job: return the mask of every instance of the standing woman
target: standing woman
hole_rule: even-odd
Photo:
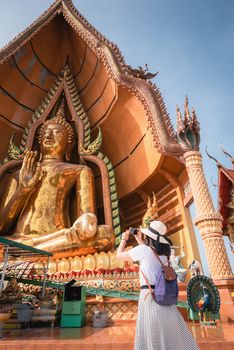
[[[117,258],[124,260],[128,260],[139,261],[140,265],[140,284],[141,288],[138,306],[138,314],[136,326],[135,343],[134,350],[200,350],[180,313],[177,309],[175,305],[169,306],[162,306],[158,304],[149,293],[148,283],[153,290],[155,285],[157,276],[161,269],[161,264],[154,254],[156,253],[164,265],[168,265],[170,253],[170,247],[172,243],[166,236],[166,227],[161,221],[152,221],[149,228],[139,229],[135,237],[139,245],[125,252],[124,249],[129,236],[129,229],[122,234],[122,239],[117,251]],[[142,232],[145,236],[144,242],[142,238]],[[145,280],[144,275],[148,281]]]

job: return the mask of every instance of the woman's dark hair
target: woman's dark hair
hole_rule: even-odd
[[[170,246],[171,245],[158,242],[155,240],[147,236],[146,235],[144,241],[146,245],[151,247],[159,256],[164,255],[168,257],[170,256],[171,252]]]

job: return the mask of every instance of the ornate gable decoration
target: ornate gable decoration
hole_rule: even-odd
[[[161,94],[157,86],[148,80],[141,77],[136,77],[126,64],[122,55],[116,44],[108,40],[91,25],[76,9],[71,0],[57,0],[51,5],[49,9],[45,12],[30,26],[20,34],[0,51],[0,63],[2,63],[15,53],[58,14],[62,14],[66,21],[95,53],[102,62],[109,76],[118,84],[130,91],[141,103],[145,110],[149,125],[153,138],[155,148],[161,153],[165,153],[180,157],[184,152],[182,148],[178,143],[170,118],[168,114]]]
[[[54,106],[60,95],[64,92],[71,113],[72,119],[75,124],[79,134],[78,136],[80,141],[79,140],[78,148],[85,149],[90,145],[90,135],[91,133],[89,121],[78,94],[77,89],[72,76],[68,64],[62,71],[58,76],[44,99],[40,104],[37,109],[33,114],[24,131],[21,142],[20,147],[16,148],[13,143],[13,138],[11,138],[8,150],[9,157],[6,157],[3,161],[4,164],[10,159],[18,159],[25,149],[31,149],[35,133],[38,126],[44,122]],[[78,153],[80,150],[78,149]]]

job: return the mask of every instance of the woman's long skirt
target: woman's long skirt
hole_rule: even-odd
[[[135,350],[199,350],[199,348],[195,341],[179,311],[177,310],[176,306],[160,306],[154,301],[151,295],[148,295],[145,300],[145,295],[148,294],[148,290],[141,290],[138,307],[138,314],[136,327],[135,344]]]

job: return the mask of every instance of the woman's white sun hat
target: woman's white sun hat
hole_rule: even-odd
[[[154,221],[151,222],[148,228],[140,228],[140,231],[144,234],[153,239],[156,241],[160,242],[160,243],[172,245],[172,243],[170,239],[165,236],[167,231],[167,229],[164,223],[163,222],[154,220]]]

